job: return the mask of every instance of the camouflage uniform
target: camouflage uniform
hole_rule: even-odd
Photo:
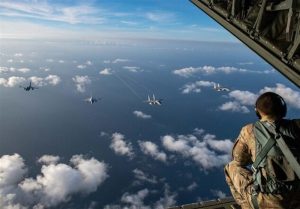
[[[233,160],[225,166],[225,173],[226,181],[230,188],[232,194],[238,204],[244,209],[249,209],[253,208],[251,201],[252,179],[252,172],[248,167],[254,162],[256,154],[255,151],[255,139],[253,127],[253,124],[248,124],[242,128],[240,134],[235,143],[233,148],[232,155]],[[291,194],[282,194],[278,195],[266,194],[259,193],[257,199],[260,208],[263,209],[300,209],[300,192],[294,192]],[[300,131],[300,120],[295,120],[296,123]]]

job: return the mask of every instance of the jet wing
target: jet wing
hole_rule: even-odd
[[[300,18],[296,18],[300,15],[300,0],[287,0],[273,1],[263,0],[259,1],[255,0],[241,1],[213,0],[189,0],[193,3],[225,28],[260,56],[276,68],[281,73],[300,88]]]

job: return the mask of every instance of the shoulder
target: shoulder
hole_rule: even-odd
[[[242,127],[240,134],[241,137],[245,139],[249,139],[247,138],[254,136],[254,131],[253,133],[254,125],[255,124],[250,123],[252,124],[248,124]]]

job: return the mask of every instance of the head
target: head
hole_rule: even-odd
[[[276,120],[284,118],[286,116],[287,110],[286,104],[283,98],[279,95],[275,93],[271,92],[266,92],[259,96],[256,102],[255,107],[256,113],[260,119],[263,117],[270,119]]]

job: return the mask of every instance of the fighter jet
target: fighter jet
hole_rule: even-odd
[[[18,87],[25,89],[23,90],[28,91],[38,89],[38,87],[36,87],[32,86],[32,83],[31,80],[29,86],[24,86],[26,87],[22,86],[20,86]]]
[[[230,89],[225,87],[221,87],[219,83],[216,84],[215,82],[214,85],[213,89],[217,91],[230,91]]]
[[[92,96],[90,97],[85,99],[84,101],[87,102],[91,104],[93,104],[99,101],[100,100],[102,99],[100,98],[96,98]]]
[[[148,99],[144,102],[146,102],[150,105],[162,105],[162,99],[156,99],[154,93],[151,99],[149,95],[148,94]]]

